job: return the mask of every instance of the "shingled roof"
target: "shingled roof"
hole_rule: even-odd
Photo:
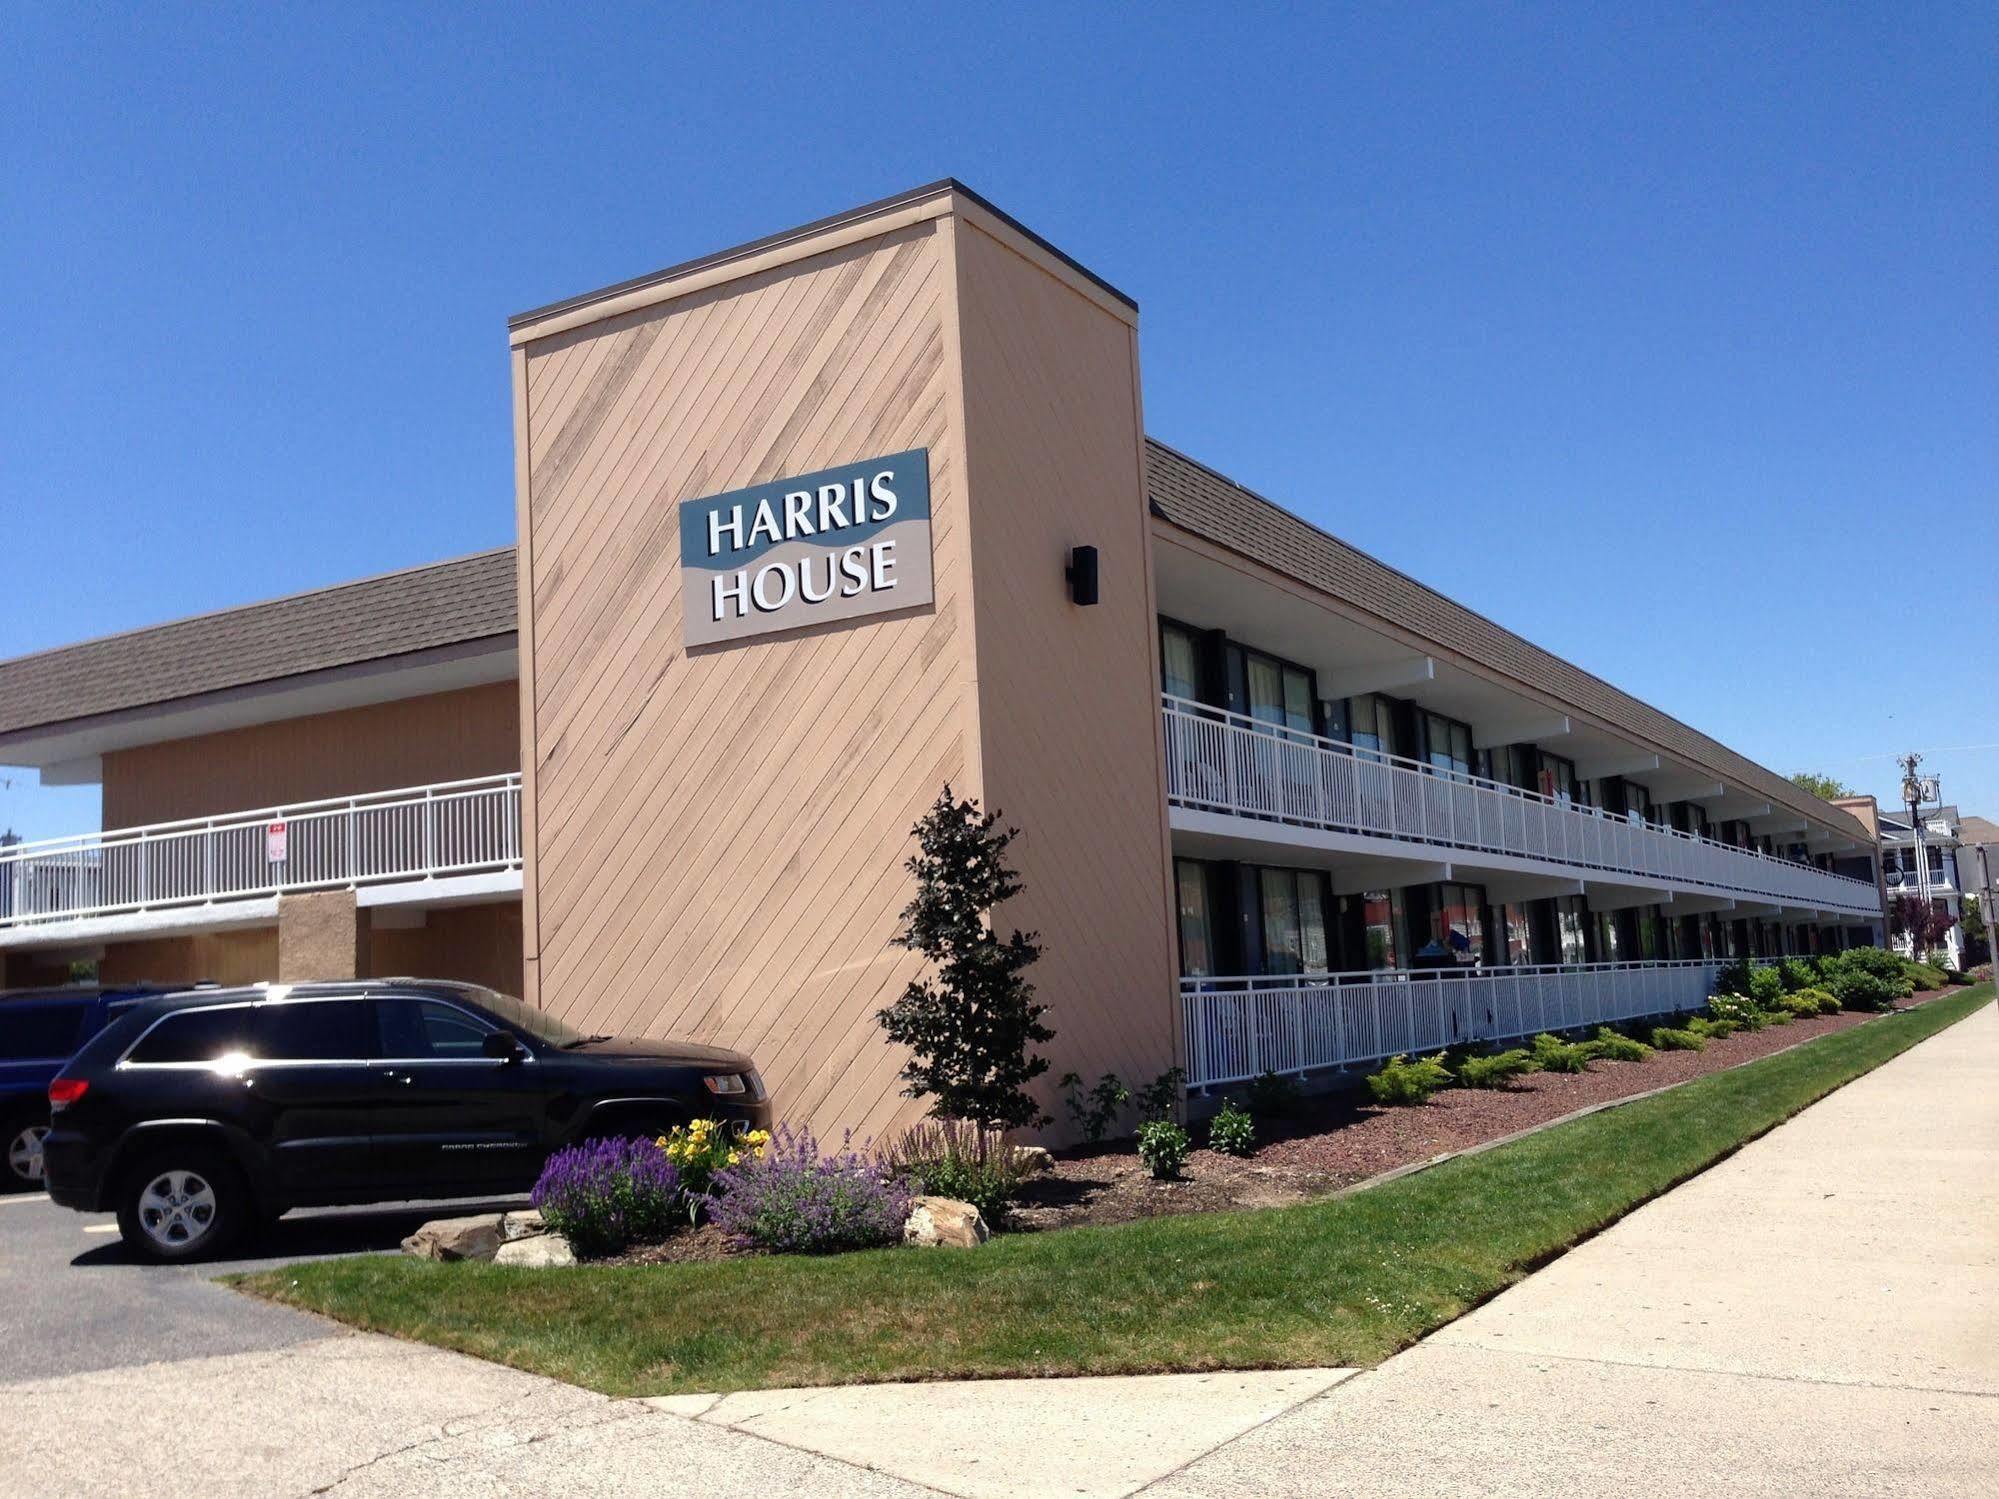
[[[1175,526],[1357,606],[1456,655],[1490,667],[1657,750],[1845,834],[1869,842],[1872,838],[1857,819],[1694,729],[1511,632],[1303,520],[1283,508],[1156,440],[1147,438],[1147,483],[1154,512]]]
[[[515,551],[506,547],[0,661],[0,734],[190,698],[209,693],[509,634],[516,628]]]

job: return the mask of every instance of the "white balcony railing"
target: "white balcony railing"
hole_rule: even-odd
[[[1283,1075],[1369,1063],[1397,1054],[1417,1054],[1468,1041],[1499,1041],[1638,1017],[1693,1011],[1706,1001],[1722,963],[1714,960],[1671,961],[1408,972],[1400,971],[1182,980],[1180,997],[1188,1086],[1211,1087],[1249,1080],[1268,1071]]]
[[[1871,917],[1880,916],[1879,894],[1873,884],[1646,822],[1638,822],[1478,777],[1437,770],[1415,761],[1291,731],[1169,695],[1163,701],[1169,801],[1177,805],[1332,831],[1378,836],[1443,848],[1491,852],[1700,888],[1713,893]]]
[[[512,774],[15,845],[0,850],[0,931],[55,921],[207,904],[317,889],[350,887],[519,867],[520,777]]]
[[[1914,869],[1902,870],[1891,867],[1884,872],[1884,883],[1890,900],[1900,896],[1916,896],[1926,891],[1933,896],[1943,896],[1955,893],[1955,886],[1948,870],[1931,869],[1921,881]]]

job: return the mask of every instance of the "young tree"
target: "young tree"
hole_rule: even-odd
[[[1912,954],[1919,961],[1941,944],[1945,936],[1956,922],[1956,918],[1913,895],[1900,895],[1890,904],[1891,931],[1896,934],[1907,933],[1912,937]]]
[[[1792,783],[1811,794],[1828,801],[1838,798],[1854,795],[1853,790],[1835,778],[1811,771],[1798,771],[1789,776]]]
[[[932,1115],[971,1120],[993,1129],[1039,1125],[1049,1122],[1023,1086],[1048,1069],[1046,1058],[1028,1055],[1029,1045],[1052,1040],[1054,1032],[1040,1022],[1047,1007],[1033,1002],[1033,987],[1022,974],[1041,954],[1034,934],[1016,931],[1001,941],[991,923],[993,908],[1022,891],[1023,884],[1005,862],[1005,852],[1018,830],[998,828],[998,814],[982,813],[972,800],[955,800],[948,784],[914,830],[920,849],[905,865],[917,879],[917,894],[902,914],[905,929],[893,940],[929,959],[936,973],[911,982],[897,1001],[876,1016],[890,1039],[910,1048],[914,1055],[902,1072],[905,1096],[933,1099]]]

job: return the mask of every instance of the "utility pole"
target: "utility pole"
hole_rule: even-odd
[[[1976,846],[1980,869],[1981,899],[1980,913],[1984,926],[1988,962],[1994,962],[1995,972],[1999,972],[1999,943],[1995,943],[1994,913],[1994,878],[1993,861],[1990,854],[1993,845],[1981,843]],[[1967,967],[1969,963],[1968,942],[1967,938]]]
[[[1922,799],[1922,784],[1918,768],[1923,760],[1919,752],[1910,752],[1899,759],[1904,772],[1902,787],[1903,799],[1909,811],[1913,856],[1915,861],[1917,881],[1917,895],[1925,912],[1929,909],[1927,866],[1923,845],[1919,810]],[[1918,933],[1912,928],[1910,932],[1910,957],[1919,962],[1924,955],[1918,950]]]
[[[1903,798],[1909,810],[1913,852],[1916,863],[1917,893],[1923,914],[1923,926],[1927,929],[1932,908],[1927,858],[1920,815],[1921,805],[1926,801],[1941,801],[1940,780],[1934,776],[1923,777],[1918,770],[1923,758],[1919,752],[1911,752],[1899,758],[1904,774],[1902,786]],[[1922,962],[1926,955],[1919,948],[1919,933],[1911,931],[1911,958]]]

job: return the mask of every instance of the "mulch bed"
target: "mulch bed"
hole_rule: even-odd
[[[1354,1091],[1308,1098],[1301,1118],[1282,1123],[1257,1119],[1259,1146],[1249,1158],[1236,1158],[1205,1149],[1192,1151],[1180,1181],[1151,1181],[1130,1141],[1058,1154],[1053,1171],[1032,1183],[1008,1226],[1016,1231],[1126,1222],[1165,1214],[1257,1208],[1306,1201],[1402,1167],[1488,1142],[1583,1109],[1751,1062],[1806,1040],[1868,1022],[1871,1014],[1843,1012],[1712,1040],[1699,1052],[1656,1052],[1643,1063],[1592,1062],[1582,1074],[1532,1073],[1499,1090],[1449,1089],[1421,1106],[1381,1108]],[[1957,992],[1955,988],[1916,996],[1904,1008]]]
[[[1842,1012],[1711,1040],[1698,1052],[1656,1052],[1643,1063],[1592,1062],[1583,1074],[1532,1073],[1499,1090],[1449,1089],[1420,1106],[1380,1108],[1357,1089],[1308,1098],[1296,1120],[1256,1120],[1260,1144],[1251,1156],[1241,1159],[1203,1148],[1192,1151],[1179,1180],[1152,1181],[1129,1140],[1058,1152],[1051,1171],[1031,1180],[1002,1231],[1035,1232],[1074,1226],[1118,1224],[1161,1215],[1263,1208],[1310,1201],[1393,1170],[1488,1142],[1584,1109],[1752,1062],[1796,1044],[1876,1019],[1872,1014]],[[710,1223],[605,1263],[643,1265],[705,1261],[759,1253],[736,1245]],[[1916,996],[1904,1008],[1960,991],[1952,988]]]
[[[738,1244],[724,1231],[712,1223],[706,1223],[676,1233],[662,1243],[634,1246],[623,1255],[594,1263],[625,1265],[650,1265],[707,1261],[758,1255],[765,1252],[757,1248]]]

